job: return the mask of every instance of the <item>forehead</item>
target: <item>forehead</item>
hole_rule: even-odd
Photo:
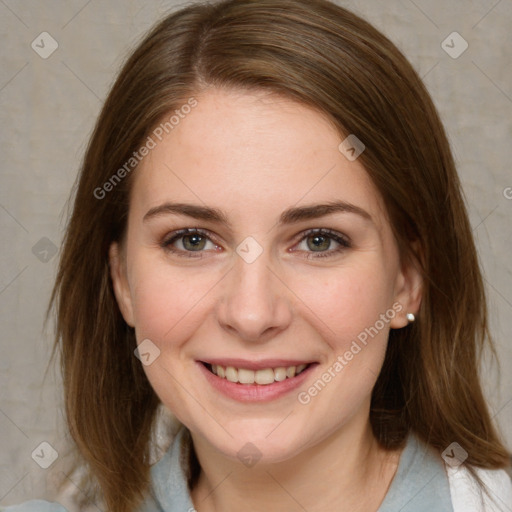
[[[211,89],[195,97],[198,104],[160,136],[161,140],[153,136],[155,145],[135,172],[132,194],[133,207],[147,210],[167,201],[185,201],[204,204],[231,211],[236,216],[242,208],[247,214],[279,213],[290,206],[317,202],[344,200],[354,203],[368,211],[377,220],[385,214],[381,199],[363,166],[358,160],[350,161],[337,149],[343,138],[326,116],[311,108],[287,98],[262,92],[246,92]]]

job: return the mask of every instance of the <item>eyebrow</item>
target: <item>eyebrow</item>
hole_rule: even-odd
[[[337,213],[349,213],[358,215],[364,219],[373,223],[371,215],[365,210],[353,204],[343,201],[335,201],[326,203],[307,206],[289,208],[282,213],[279,218],[278,225],[296,224],[302,221],[314,219]],[[191,217],[195,219],[209,221],[221,224],[229,228],[231,224],[224,212],[216,208],[204,206],[182,203],[173,203],[168,202],[150,209],[143,217],[143,223],[153,218],[168,214],[183,215]]]
[[[307,220],[319,218],[328,215],[336,213],[350,213],[358,215],[372,223],[372,217],[367,211],[353,204],[343,201],[334,201],[329,203],[300,207],[293,207],[283,212],[280,217],[279,224],[291,224]]]
[[[206,220],[229,226],[231,225],[225,214],[219,209],[210,207],[183,203],[170,203],[168,202],[150,209],[143,217],[143,223],[153,218],[168,214],[172,214],[185,215],[200,220]]]

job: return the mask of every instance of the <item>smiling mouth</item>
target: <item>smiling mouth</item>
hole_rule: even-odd
[[[314,363],[304,364],[296,366],[269,368],[254,370],[241,368],[237,368],[230,366],[225,367],[217,364],[213,364],[202,362],[203,365],[212,373],[218,377],[227,381],[244,385],[269,385],[277,382],[281,382],[287,379],[291,379],[297,376],[310,367]]]

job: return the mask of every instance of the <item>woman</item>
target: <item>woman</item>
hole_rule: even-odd
[[[57,342],[62,358],[68,425],[91,480],[100,487],[100,509],[120,511],[387,511],[511,510],[510,458],[494,427],[477,377],[480,352],[490,343],[483,285],[471,231],[449,145],[431,99],[411,66],[390,41],[357,16],[325,0],[229,0],[210,5],[191,5],[169,16],[153,29],[125,64],[102,110],[84,160],[53,297],[58,316]],[[151,466],[152,439],[159,405],[172,412],[182,425],[169,449],[156,465]],[[60,505],[37,501],[14,507],[8,511],[62,511]]]

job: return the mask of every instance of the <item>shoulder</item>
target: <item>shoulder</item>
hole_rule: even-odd
[[[61,505],[59,503],[40,500],[32,500],[16,505],[4,507],[0,506],[0,512],[67,512],[67,510]]]
[[[478,468],[474,468],[477,474],[485,486],[483,490],[466,466],[461,466],[456,468],[447,466],[447,470],[454,511],[473,512],[500,512],[510,510],[510,504],[512,504],[512,480],[508,473],[504,470],[494,470]]]

